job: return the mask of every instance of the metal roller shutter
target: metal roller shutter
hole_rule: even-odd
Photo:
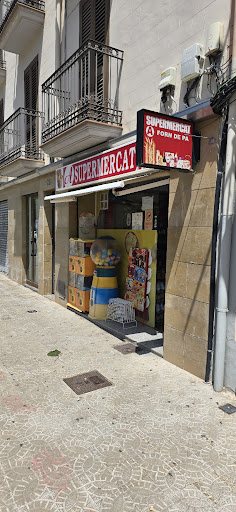
[[[0,204],[0,271],[6,273],[8,273],[8,201],[1,201]]]

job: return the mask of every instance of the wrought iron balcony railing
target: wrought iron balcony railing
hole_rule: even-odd
[[[80,48],[42,85],[43,101],[43,110],[45,113],[45,120],[42,131],[42,143],[46,142],[84,120],[93,120],[115,125],[121,126],[122,122],[122,113],[119,109],[119,89],[123,59],[123,52],[119,50],[95,41],[90,40]]]
[[[42,0],[14,0],[10,1],[6,0],[1,0],[0,5],[0,35],[5,25],[13,10],[17,3],[23,4],[29,7],[34,8],[38,10],[43,11],[45,10],[45,2]]]
[[[40,131],[39,128],[39,121],[44,115],[40,112],[23,108],[19,108],[15,113],[4,122],[0,129],[0,167],[1,167],[20,158],[39,160],[43,160],[43,155],[39,147],[39,141],[38,136]]]

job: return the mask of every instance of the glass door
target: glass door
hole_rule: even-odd
[[[35,287],[38,287],[38,198],[37,194],[33,194],[27,197],[27,283]]]

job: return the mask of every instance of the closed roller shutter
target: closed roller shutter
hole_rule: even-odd
[[[8,201],[1,201],[0,204],[0,271],[6,273],[8,273]]]

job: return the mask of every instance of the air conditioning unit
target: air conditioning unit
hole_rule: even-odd
[[[181,69],[181,81],[187,82],[195,78],[200,75],[203,69],[204,56],[203,55],[203,48],[201,44],[197,43],[188,48],[184,50],[182,58]]]

